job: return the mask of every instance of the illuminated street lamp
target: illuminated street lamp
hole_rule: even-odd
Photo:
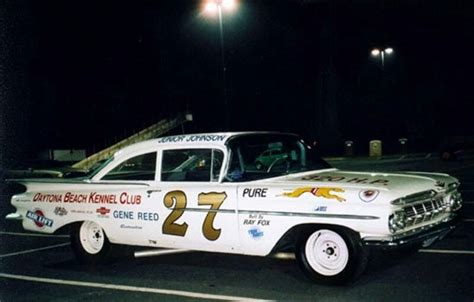
[[[224,99],[225,113],[226,130],[229,130],[229,112],[227,96],[226,85],[226,70],[225,59],[224,44],[223,19],[223,11],[231,11],[235,10],[236,6],[236,0],[208,0],[204,6],[204,12],[210,15],[213,15],[217,14],[219,22],[220,36],[221,55],[222,65],[222,71]]]
[[[205,7],[205,11],[212,14],[218,12],[216,11],[222,10],[222,8],[227,11],[230,11],[236,8],[236,4],[235,0],[210,0],[206,2]]]
[[[371,51],[371,55],[375,57],[381,56],[382,69],[384,69],[384,65],[385,55],[391,55],[393,52],[393,48],[392,48],[389,47],[382,50],[376,48]]]

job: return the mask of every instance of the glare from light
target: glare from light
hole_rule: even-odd
[[[222,7],[227,10],[232,10],[234,9],[236,5],[235,0],[223,0],[222,3]]]
[[[393,48],[387,48],[383,51],[387,54],[389,54],[393,53]]]
[[[205,7],[205,11],[208,13],[215,13],[217,11],[218,7],[217,3],[212,1],[210,1],[206,3]]]
[[[373,49],[371,52],[372,56],[378,56],[380,54],[380,50],[378,49]]]
[[[280,253],[272,254],[273,258],[285,260],[295,260],[296,258],[294,253],[290,253],[278,252]]]

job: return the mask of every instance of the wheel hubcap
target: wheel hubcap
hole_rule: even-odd
[[[99,225],[94,222],[90,221],[85,221],[81,226],[79,234],[81,244],[85,251],[91,254],[95,254],[99,253],[102,249],[104,245],[105,239],[105,235],[102,229]]]
[[[318,230],[309,237],[306,243],[305,249],[306,257],[310,266],[318,273],[323,275],[330,276],[336,275],[343,271],[347,265],[349,258],[349,253],[347,245],[342,237],[336,232],[329,230]]]

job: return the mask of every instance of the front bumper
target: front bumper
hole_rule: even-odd
[[[434,226],[423,229],[415,233],[395,237],[379,238],[366,238],[362,239],[363,245],[373,248],[380,248],[384,249],[400,247],[404,246],[417,245],[422,245],[423,247],[427,247],[436,241],[442,239],[450,232],[457,227],[460,222],[459,216],[457,215],[452,217],[447,221],[441,223]]]

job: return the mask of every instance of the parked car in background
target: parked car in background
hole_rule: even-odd
[[[73,168],[67,163],[53,160],[32,159],[34,160],[28,160],[19,163],[15,165],[10,169],[4,170],[2,172],[2,179],[34,178],[61,178],[82,177],[88,174],[86,170]]]
[[[53,233],[66,227],[70,229],[72,246],[79,262],[93,264],[106,260],[113,244],[200,250],[212,252],[265,256],[281,250],[293,250],[300,266],[309,278],[320,283],[346,283],[358,277],[366,266],[370,248],[390,248],[411,244],[426,246],[443,237],[452,229],[456,213],[462,205],[458,180],[446,174],[417,172],[393,173],[342,171],[331,167],[296,135],[265,132],[248,132],[244,133],[217,133],[171,136],[139,143],[122,149],[86,179],[16,180],[25,187],[24,192],[13,196],[10,203],[17,209],[6,218],[21,220],[24,229],[45,233]],[[266,150],[276,150],[275,145],[282,153],[271,159]],[[266,169],[256,166],[261,160]]]
[[[268,168],[273,164],[282,159],[286,159],[288,155],[287,153],[282,150],[278,148],[275,148],[275,146],[271,146],[271,148],[261,153],[255,160],[255,167],[259,170],[266,168]]]
[[[468,156],[474,156],[474,137],[466,136],[460,137],[448,137],[444,139],[441,145],[440,157],[444,160],[461,160]]]

